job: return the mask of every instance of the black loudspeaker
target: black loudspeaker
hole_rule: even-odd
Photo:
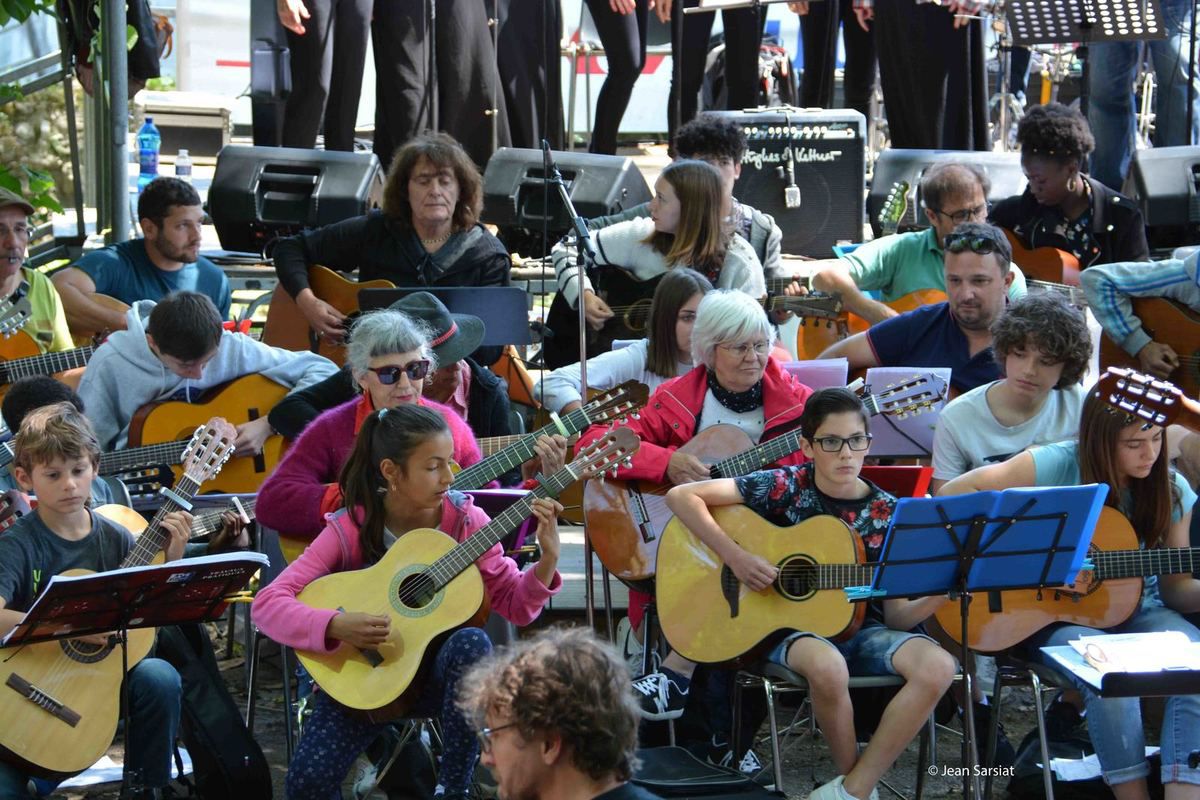
[[[1146,225],[1148,241],[1153,249],[1174,247],[1200,243],[1200,146],[1177,146],[1139,150],[1135,151],[1124,191],[1138,203]]]
[[[489,161],[484,174],[484,205],[482,221],[501,227],[501,237],[511,251],[530,257],[540,257],[570,229],[570,221],[556,187],[549,187],[548,206],[545,193],[543,151],[534,149],[499,148]],[[649,201],[652,193],[632,158],[584,153],[554,151],[553,158],[566,184],[571,200],[579,216],[590,218],[614,214]],[[547,226],[548,242],[541,242],[543,224]]]
[[[922,200],[919,190],[919,180],[926,170],[935,163],[958,162],[973,164],[982,168],[992,182],[988,198],[992,203],[1024,192],[1026,181],[1021,166],[1019,153],[910,149],[887,149],[882,152],[876,162],[871,189],[867,202],[868,215],[875,237],[880,236],[879,214],[887,197],[895,184],[902,181],[909,184],[907,209],[899,224],[900,230],[929,226],[922,209]]]
[[[275,240],[308,229],[322,226],[363,214],[381,205],[384,178],[378,158],[373,154],[270,147],[227,146],[219,153],[214,177],[208,192],[208,207],[222,247],[226,250],[269,254]]]
[[[861,241],[864,217],[863,200],[865,185],[865,118],[854,110],[799,109],[786,107],[761,110],[715,112],[743,123],[747,138],[747,148],[733,193],[738,200],[773,216],[783,233],[782,250],[786,254],[833,258],[832,247],[840,242]]]

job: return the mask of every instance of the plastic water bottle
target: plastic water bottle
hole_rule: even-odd
[[[191,184],[192,180],[192,163],[187,149],[180,149],[175,160],[175,176],[179,179]]]
[[[148,183],[158,176],[158,163],[161,144],[161,136],[151,117],[147,116],[143,125],[137,135],[139,154],[140,173],[138,180],[138,188],[139,194]]]

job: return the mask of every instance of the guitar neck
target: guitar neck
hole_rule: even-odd
[[[516,434],[479,438],[477,441],[482,454],[486,457],[494,455],[504,449],[518,443],[524,438],[525,434]]]
[[[1103,551],[1093,553],[1090,557],[1094,564],[1097,577],[1103,580],[1188,573],[1196,572],[1200,565],[1200,548],[1188,547],[1184,548],[1156,548],[1144,550],[1125,550]]]
[[[85,347],[59,352],[48,353],[11,360],[0,364],[0,383],[11,383],[23,378],[42,375],[48,375],[86,366],[97,347],[89,345]]]
[[[225,509],[221,509],[194,515],[190,538],[195,539],[215,534],[221,527]],[[255,518],[256,496],[242,502],[242,507],[252,522]]]
[[[848,564],[808,564],[786,565],[780,576],[780,580],[785,580],[789,577],[787,570],[794,569],[806,571],[815,570],[814,588],[821,590],[841,589],[846,587],[867,586],[871,584],[874,576],[875,564],[866,564],[850,563]]]
[[[506,444],[502,449],[461,471],[454,480],[452,488],[459,490],[478,489],[492,480],[518,467],[535,456],[534,446],[539,436],[561,433],[556,425],[548,425],[532,433],[510,437],[494,437],[498,439],[512,439],[511,443]],[[559,420],[567,430],[567,436],[572,436],[591,424],[586,407],[582,407],[563,416]]]
[[[106,475],[121,473],[141,467],[157,465],[175,466],[182,463],[182,456],[187,444],[186,440],[180,440],[125,449],[101,454],[99,461],[99,474]]]
[[[163,519],[167,514],[181,509],[180,505],[172,498],[171,494],[167,494],[163,503],[122,563],[121,568],[135,567],[149,564],[156,554],[164,549],[169,537],[162,524]],[[199,489],[199,484],[186,473],[177,480],[172,490],[173,494],[186,500],[192,498]]]
[[[751,449],[718,462],[711,467],[710,471],[713,478],[731,478],[746,475],[762,467],[799,450],[801,437],[800,430],[796,429],[759,445]]]

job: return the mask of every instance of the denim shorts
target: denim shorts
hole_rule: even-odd
[[[892,662],[895,652],[907,642],[913,639],[925,639],[935,644],[935,640],[923,634],[896,630],[876,621],[867,621],[853,637],[840,642],[833,642],[811,633],[797,632],[790,634],[768,654],[767,661],[787,667],[787,653],[792,643],[801,638],[810,637],[826,642],[844,656],[850,674],[854,676],[877,676],[898,674]]]

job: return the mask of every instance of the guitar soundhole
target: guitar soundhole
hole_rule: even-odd
[[[96,645],[72,639],[59,640],[60,646],[67,657],[79,663],[89,664],[98,662],[104,659],[113,649],[113,645]]]
[[[400,582],[397,592],[400,603],[410,609],[421,609],[428,605],[434,600],[437,590],[434,580],[428,573],[420,572],[406,577]]]
[[[817,565],[810,558],[802,556],[793,556],[783,562],[780,566],[780,572],[776,582],[779,591],[790,600],[802,601],[806,599],[815,593],[817,582]]]

